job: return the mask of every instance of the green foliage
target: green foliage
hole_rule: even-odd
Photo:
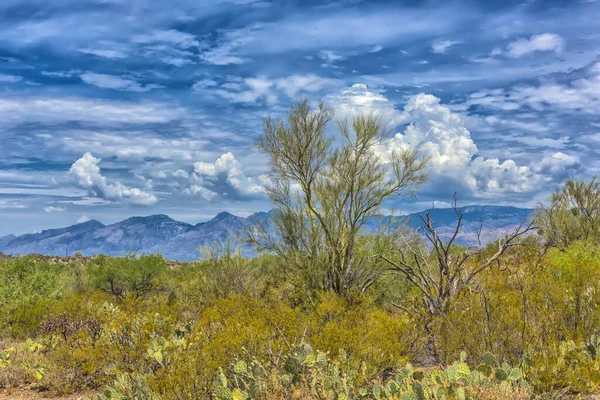
[[[143,297],[158,289],[166,276],[167,270],[167,264],[164,258],[159,255],[143,255],[138,258],[133,255],[129,255],[123,259],[101,256],[96,258],[88,268],[89,278],[92,286],[105,291],[119,297],[123,297],[128,294],[132,294],[136,297]]]
[[[33,330],[37,329],[50,311],[53,304],[60,301],[64,298],[73,282],[73,270],[71,266],[49,262],[32,256],[27,256],[14,259],[0,258],[0,311],[2,315],[0,319],[0,338],[7,334],[11,337],[18,338],[23,338],[31,334]]]
[[[218,298],[223,298],[236,293],[247,293],[250,289],[251,283],[255,281],[256,273],[255,269],[241,254],[241,249],[235,249],[232,241],[223,244],[219,244],[204,248],[200,250],[204,257],[203,261],[199,264],[202,280],[202,284],[206,287],[206,291]]]
[[[600,358],[598,354],[599,347],[596,336],[592,336],[585,342],[576,343],[572,341],[561,342],[557,348],[549,348],[542,351],[535,363],[527,367],[528,374],[532,377],[532,382],[540,391],[551,391],[566,388],[573,393],[596,393],[600,388]]]
[[[551,195],[548,206],[539,205],[538,210],[538,218],[542,234],[550,245],[563,248],[575,241],[589,241],[597,243],[600,239],[600,180],[595,178],[588,182],[581,180],[568,180],[564,186]]]
[[[283,259],[271,254],[249,260],[225,249],[206,261],[168,266],[160,256],[55,260],[32,256],[0,259],[0,314],[0,387],[31,385],[57,393],[96,391],[106,398],[173,399],[222,397],[278,399],[313,399],[317,392],[321,398],[479,398],[484,399],[529,398],[532,393],[568,392],[574,394],[592,393],[600,388],[599,338],[600,326],[600,259],[597,247],[587,242],[574,242],[565,248],[545,251],[533,237],[506,252],[505,257],[478,276],[471,287],[458,295],[445,314],[427,320],[412,312],[423,306],[418,292],[396,277],[386,277],[363,293],[349,291],[341,297],[331,291],[319,292],[308,291],[287,273]],[[393,244],[384,236],[359,239],[358,257],[364,257],[376,248],[393,257]],[[445,368],[432,361],[431,346],[435,346]],[[494,245],[484,249],[483,259],[495,251]],[[449,257],[461,256],[460,248],[452,248]],[[110,290],[111,279],[117,291]]]

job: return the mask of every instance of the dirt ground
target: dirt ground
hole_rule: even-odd
[[[60,396],[54,396],[47,392],[41,392],[28,388],[16,388],[11,389],[0,389],[0,400],[84,400],[95,399],[97,394],[95,393],[81,393],[72,395]],[[594,394],[578,397],[557,397],[558,399],[563,400],[569,399],[578,400],[600,400],[600,394]]]
[[[0,400],[64,400],[83,400],[94,399],[97,395],[94,393],[81,393],[73,395],[59,396],[53,395],[48,392],[41,392],[26,388],[14,388],[12,389],[0,389]]]

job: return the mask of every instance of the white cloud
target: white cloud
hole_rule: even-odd
[[[219,157],[214,164],[199,162],[194,165],[195,172],[202,176],[213,177],[217,177],[220,175],[225,175],[226,181],[232,188],[241,193],[246,194],[257,194],[262,192],[262,188],[252,179],[246,177],[239,162],[230,151]]]
[[[120,49],[102,49],[86,48],[82,48],[78,50],[78,51],[84,54],[94,55],[100,57],[111,59],[123,59],[128,57],[127,51]]]
[[[278,79],[274,82],[277,89],[282,90],[289,98],[295,98],[299,92],[308,92],[310,93],[317,92],[328,86],[335,85],[335,80],[320,77],[312,74],[307,75],[293,75],[283,78]]]
[[[76,200],[72,200],[64,201],[66,200],[59,201],[59,203],[72,204],[76,205],[89,206],[94,206],[111,204],[112,202],[108,200],[103,199],[96,197],[87,197],[85,196],[80,199]]]
[[[440,103],[440,99],[432,95],[423,93],[410,97],[402,111],[395,109],[394,104],[381,94],[370,92],[364,84],[357,84],[343,91],[341,96],[330,97],[336,107],[347,116],[357,112],[372,112],[382,116],[394,126],[407,123],[405,130],[380,147],[378,151],[383,160],[387,160],[392,152],[413,146],[431,157],[429,166],[430,182],[424,189],[432,193],[442,188],[453,187],[470,196],[481,198],[487,198],[510,193],[529,193],[539,190],[541,184],[550,179],[557,168],[569,169],[576,166],[575,158],[556,152],[549,161],[541,162],[546,167],[536,167],[528,165],[518,165],[514,160],[482,157],[465,124],[465,119],[458,113],[454,112],[447,106]]]
[[[25,122],[60,122],[75,121],[95,123],[105,125],[113,123],[165,123],[181,117],[185,110],[175,105],[162,103],[138,101],[134,102],[128,102],[113,100],[94,100],[76,97],[64,98],[31,97],[21,96],[12,98],[7,96],[0,98],[0,125]]]
[[[205,89],[214,87],[218,85],[218,82],[212,79],[203,79],[199,81],[198,81],[193,84],[192,89],[195,91],[201,91]]]
[[[88,149],[95,148],[95,154],[102,156],[115,156],[121,160],[142,160],[148,157],[164,160],[190,161],[203,155],[204,146],[209,142],[205,140],[182,138],[165,139],[149,134],[145,131],[130,130],[127,135],[109,132],[105,133],[75,130],[65,132],[64,136],[57,140],[60,146],[79,152],[84,152]]]
[[[84,223],[90,221],[90,218],[84,215],[82,216],[75,221],[79,224]]]
[[[555,107],[572,112],[583,112],[593,114],[600,114],[600,61],[584,69],[587,76],[562,83],[552,79],[542,79],[537,86],[531,85],[521,85],[506,89],[497,89],[489,91],[482,91],[474,93],[462,104],[453,106],[453,108],[464,110],[471,106],[476,105],[492,109],[498,109],[506,111],[513,111],[525,106],[531,107],[538,111],[543,111],[551,107]]]
[[[189,176],[188,172],[181,169],[177,169],[173,174],[174,177],[182,179],[188,179],[189,177]]]
[[[472,10],[460,6],[462,12],[457,12],[456,5],[445,5],[432,9],[393,7],[385,7],[374,10],[346,10],[339,12],[332,11],[316,16],[312,13],[293,14],[275,23],[263,23],[251,31],[244,31],[243,35],[249,38],[243,49],[245,54],[266,53],[279,53],[296,50],[311,50],[317,48],[349,48],[355,46],[398,45],[434,35],[438,36],[445,33],[472,14]]]
[[[204,61],[211,64],[218,65],[244,64],[249,60],[234,53],[237,50],[252,40],[250,33],[253,29],[252,27],[234,31],[225,32],[216,45],[200,54],[200,58]]]
[[[0,209],[25,209],[28,207],[25,205],[14,201],[0,200]]]
[[[570,171],[580,166],[580,161],[579,157],[570,155],[561,152],[557,152],[553,154],[544,156],[540,162],[535,166],[535,170],[540,173],[551,175],[556,177],[561,176],[568,176]]]
[[[357,83],[348,88],[342,89],[340,93],[334,94],[327,97],[327,102],[335,107],[337,116],[344,118],[352,117],[356,113],[373,113],[383,118],[384,122],[394,127],[401,123],[400,116],[393,103],[381,94],[369,90],[366,84],[361,83]]]
[[[449,48],[456,45],[461,43],[460,41],[444,40],[439,40],[434,42],[433,42],[431,47],[433,52],[439,54],[445,54]]]
[[[0,83],[14,83],[22,81],[23,78],[21,76],[17,76],[5,74],[0,73]]]
[[[150,84],[142,85],[136,81],[116,76],[105,74],[100,74],[88,72],[80,75],[81,79],[85,82],[92,85],[102,88],[112,89],[124,91],[143,92],[158,88],[162,88],[162,86],[154,84]]]
[[[388,146],[387,152],[410,146],[427,153],[431,158],[430,167],[433,184],[447,183],[450,178],[458,187],[462,186],[473,195],[479,197],[487,197],[506,192],[529,192],[536,189],[537,179],[528,166],[519,166],[512,160],[508,159],[502,162],[496,158],[485,158],[478,155],[478,148],[472,139],[461,115],[451,111],[449,107],[442,105],[436,96],[425,94],[419,94],[410,98],[404,108],[403,116],[408,125],[404,134],[398,133]]]
[[[176,30],[173,29],[169,30],[156,30],[148,34],[137,35],[133,37],[132,41],[135,43],[146,44],[159,42],[171,44],[181,48],[187,48],[198,47],[200,44],[194,35]]]
[[[327,62],[332,62],[344,60],[348,57],[347,56],[343,54],[337,53],[333,51],[329,50],[321,50],[319,53],[319,57],[323,60]]]
[[[539,51],[548,51],[561,52],[564,46],[564,39],[559,35],[551,33],[542,33],[544,34],[535,35],[528,39],[524,38],[519,39],[511,43],[507,47],[507,53],[510,57],[517,58]]]
[[[320,77],[313,74],[307,75],[293,75],[286,77],[275,79],[271,79],[263,75],[256,77],[243,79],[241,82],[231,82],[222,85],[218,88],[208,87],[204,83],[204,89],[209,90],[215,94],[233,102],[242,103],[254,103],[260,99],[264,99],[269,103],[275,102],[279,96],[279,92],[282,92],[289,97],[293,99],[297,97],[299,93],[316,93],[328,87],[336,86],[336,81],[332,79]]]
[[[117,181],[113,183],[108,183],[107,178],[101,174],[98,164],[101,160],[94,157],[90,152],[86,153],[71,166],[69,173],[77,179],[77,183],[91,194],[106,200],[121,202],[128,202],[133,204],[146,205],[151,205],[157,202],[157,198],[153,195],[147,192],[137,188],[130,188]]]
[[[61,78],[65,78],[73,76],[74,74],[78,74],[82,72],[79,70],[70,70],[68,71],[42,71],[41,74],[45,76],[52,77]]]
[[[65,210],[65,208],[61,207],[47,206],[49,207],[44,207],[44,211],[47,213],[58,212],[64,212]]]
[[[166,56],[167,57],[163,57],[160,59],[163,63],[180,67],[187,64],[191,64],[193,63],[191,60],[182,58]]]
[[[218,193],[206,188],[199,184],[193,184],[183,190],[183,194],[196,196],[198,195],[208,201],[211,201],[217,197]]]
[[[196,162],[194,165],[194,172],[191,177],[192,184],[184,190],[184,194],[199,195],[208,200],[212,200],[220,194],[230,197],[251,197],[259,195],[263,193],[262,187],[256,179],[247,177],[242,168],[242,166],[232,153],[228,152],[220,156],[214,163],[204,162]]]

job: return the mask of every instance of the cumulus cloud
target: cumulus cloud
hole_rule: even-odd
[[[212,200],[221,195],[234,198],[239,197],[254,197],[264,193],[261,184],[256,179],[247,177],[242,168],[241,164],[230,151],[220,156],[214,163],[208,162],[196,162],[194,165],[194,171],[190,178],[192,184],[184,190],[184,193],[190,195],[199,195],[208,200]]]
[[[142,205],[151,205],[157,202],[157,198],[152,194],[137,188],[131,188],[117,181],[110,184],[106,177],[102,175],[98,164],[101,160],[94,157],[90,152],[86,153],[71,166],[69,173],[76,179],[78,184],[92,195],[107,200]]]
[[[430,166],[433,183],[448,182],[448,178],[478,197],[485,197],[504,192],[528,192],[534,190],[535,180],[528,166],[519,166],[512,160],[501,161],[495,158],[487,159],[478,155],[478,149],[469,132],[461,115],[450,110],[447,106],[440,104],[440,99],[432,95],[418,94],[410,98],[404,108],[402,115],[408,125],[404,133],[398,133],[390,143],[387,152],[401,149],[408,146],[415,147],[428,154],[431,158]]]
[[[402,110],[397,110],[392,102],[382,95],[368,91],[365,85],[357,84],[346,90],[335,100],[343,102],[336,104],[337,108],[343,110],[346,115],[356,112],[372,112],[386,117],[395,125],[405,125],[404,132],[397,133],[391,140],[380,147],[378,152],[382,159],[388,160],[392,152],[411,147],[416,148],[432,157],[429,165],[430,181],[423,191],[431,193],[447,188],[457,189],[462,193],[475,198],[489,198],[508,193],[522,194],[534,192],[558,170],[572,170],[577,164],[577,160],[573,157],[559,152],[549,156],[539,166],[519,165],[512,159],[501,160],[480,155],[478,148],[465,124],[463,116],[440,103],[440,99],[432,95],[422,93],[410,97]]]
[[[380,116],[384,122],[394,127],[402,122],[402,117],[391,101],[381,94],[370,90],[366,84],[362,83],[357,83],[348,88],[342,89],[339,93],[331,95],[327,97],[327,102],[335,107],[337,116],[344,118],[350,117],[356,113],[371,113]]]
[[[561,52],[564,46],[564,39],[559,35],[551,33],[542,33],[544,34],[535,35],[529,38],[521,38],[509,44],[507,48],[507,55],[514,58],[518,58],[528,54],[540,51],[548,51]]]
[[[576,169],[580,168],[580,161],[579,157],[559,152],[544,156],[540,162],[534,167],[536,172],[548,175],[552,175],[554,177],[561,177],[566,178]]]
[[[142,92],[148,91],[153,89],[162,88],[162,86],[154,84],[149,84],[143,85],[138,82],[133,80],[112,75],[87,72],[80,75],[81,79],[86,83],[102,88],[119,90],[123,91]]]

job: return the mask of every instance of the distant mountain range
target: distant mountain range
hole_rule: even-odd
[[[109,225],[105,225],[98,221],[92,220],[64,228],[44,230],[40,233],[27,234],[19,236],[11,235],[0,237],[0,251],[5,254],[22,255],[33,253],[62,256],[80,252],[85,255],[105,254],[110,255],[124,255],[131,252],[146,253],[160,253],[172,260],[196,260],[202,258],[197,249],[206,246],[236,238],[242,231],[244,225],[256,220],[268,221],[271,216],[271,212],[256,213],[246,218],[239,217],[226,212],[222,212],[209,221],[194,225],[174,220],[166,215],[154,215],[143,217],[134,217]],[[489,206],[468,206],[460,208],[463,215],[463,230],[457,242],[463,244],[476,244],[479,224],[483,221],[482,242],[489,242],[511,231],[523,220],[529,217],[533,210],[513,207]],[[456,216],[453,209],[434,209],[431,215],[441,236],[449,236],[456,222]],[[394,218],[407,222],[413,228],[420,226],[419,213]],[[372,217],[365,226],[366,231],[374,231],[385,217]],[[244,254],[252,256],[252,249],[244,248]]]

